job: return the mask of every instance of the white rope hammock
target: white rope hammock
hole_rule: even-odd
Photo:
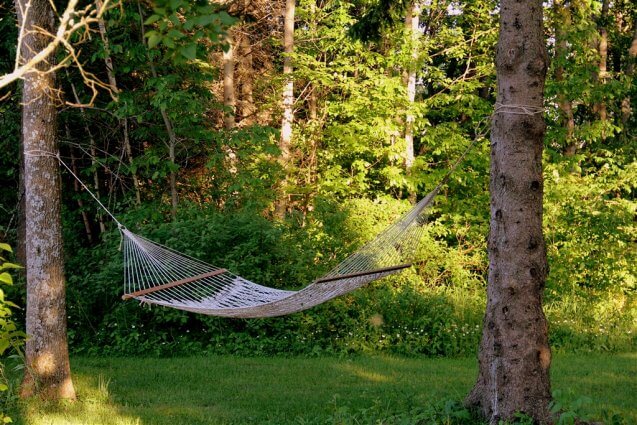
[[[398,272],[410,266],[424,230],[425,210],[439,189],[439,186],[399,220],[339,264],[324,276],[298,291],[276,289],[254,283],[225,269],[216,267],[178,252],[133,233],[124,227],[119,228],[122,234],[125,269],[125,299],[134,298],[145,303],[154,304],[204,314],[229,317],[251,318],[280,316],[304,310],[350,292],[373,281]]]
[[[345,259],[324,276],[315,280],[303,289],[294,291],[267,287],[254,283],[223,268],[216,267],[135,234],[123,226],[61,158],[59,154],[40,151],[25,152],[25,155],[55,157],[117,224],[122,236],[125,276],[125,293],[122,299],[136,299],[142,302],[210,315],[241,318],[252,318],[280,316],[304,310],[350,292],[371,282],[399,272],[411,266],[424,230],[427,209],[436,195],[478,140],[477,137],[455,163],[436,187],[398,220],[387,228],[371,241]]]

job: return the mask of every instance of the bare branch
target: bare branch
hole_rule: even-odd
[[[85,70],[79,58],[79,54],[71,42],[71,37],[79,31],[85,28],[86,32],[81,41],[86,40],[86,36],[90,38],[90,24],[95,24],[106,10],[109,0],[100,3],[96,9],[92,4],[87,6],[80,10],[76,10],[79,0],[70,0],[59,21],[57,30],[54,34],[37,27],[33,30],[45,35],[51,39],[44,49],[38,52],[27,62],[23,63],[23,53],[21,49],[22,41],[25,36],[25,29],[31,2],[28,2],[24,8],[20,8],[19,12],[23,18],[19,33],[14,71],[10,73],[0,76],[0,89],[22,78],[29,72],[49,73],[54,72],[73,63],[79,70],[84,82],[92,91],[91,104],[97,95],[99,87],[105,89],[113,96],[115,95],[108,84],[103,83],[93,74]],[[51,66],[47,69],[37,69],[38,65],[46,61],[55,51],[59,46],[63,46],[68,55],[57,64]]]

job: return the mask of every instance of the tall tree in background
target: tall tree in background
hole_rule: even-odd
[[[609,41],[607,25],[608,25],[609,13],[609,0],[603,0],[601,12],[598,22],[599,33],[598,48],[599,60],[597,76],[600,85],[604,85],[608,77],[608,68],[607,64],[608,60],[608,45]],[[606,100],[602,98],[594,107],[602,124],[606,124],[608,112],[607,111]],[[602,129],[602,139],[606,139],[606,130]]]
[[[223,54],[223,92],[224,106],[226,109],[224,113],[224,127],[229,130],[233,129],[235,126],[235,104],[234,71],[235,64],[234,57],[233,37],[229,32],[226,37],[227,49],[224,49]]]
[[[477,382],[468,397],[467,404],[477,407],[493,425],[501,419],[510,420],[516,412],[526,413],[542,424],[550,421],[549,404],[551,397],[549,375],[551,356],[548,340],[547,322],[542,307],[543,291],[548,270],[542,226],[543,196],[542,155],[545,124],[543,117],[543,92],[548,61],[543,32],[543,9],[541,0],[502,0],[500,10],[500,33],[496,56],[497,83],[496,112],[492,121],[490,185],[491,208],[490,233],[488,242],[489,266],[486,313],[484,318],[482,339],[479,351],[479,374]]]
[[[405,23],[406,30],[410,38],[411,54],[412,61],[410,61],[406,76],[407,94],[409,106],[413,106],[415,100],[416,90],[416,71],[418,52],[419,24],[419,20],[421,12],[421,0],[413,0],[406,12]],[[413,132],[414,116],[412,112],[409,112],[406,117],[405,130],[404,136],[406,145],[405,156],[405,166],[406,174],[409,175],[415,159],[414,154],[414,137]],[[416,200],[416,192],[410,189],[409,198],[413,204]]]
[[[285,79],[282,102],[283,113],[279,146],[281,151],[280,160],[285,168],[290,160],[290,147],[292,139],[293,108],[294,104],[293,81],[292,75],[293,69],[291,56],[294,50],[294,30],[295,8],[295,0],[286,0],[284,14],[284,51],[285,55],[283,61],[283,75]],[[284,218],[287,207],[287,195],[285,192],[285,181],[284,181],[282,190],[275,206],[275,216],[278,218]]]
[[[24,75],[23,92],[22,130],[24,156],[24,168],[27,293],[26,328],[28,336],[26,343],[26,371],[21,394],[26,397],[37,394],[50,399],[75,399],[75,393],[71,378],[67,344],[66,323],[65,284],[60,209],[60,179],[58,162],[54,157],[40,155],[41,152],[57,152],[56,132],[57,128],[56,91],[55,74],[49,68],[54,58],[53,53]],[[19,25],[23,35],[20,47],[21,54],[20,63],[26,63],[49,44],[51,38],[43,32],[55,33],[53,22],[54,13],[49,2],[45,0],[16,0],[16,7]]]

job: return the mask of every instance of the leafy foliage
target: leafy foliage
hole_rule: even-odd
[[[432,189],[471,142],[478,138],[477,145],[447,184],[430,211],[430,221],[415,268],[348,296],[288,318],[242,321],[197,316],[179,311],[140,308],[132,302],[120,303],[122,277],[116,230],[102,232],[92,199],[64,175],[64,217],[69,289],[69,337],[76,353],[167,355],[174,353],[302,354],[384,352],[412,355],[463,355],[475,352],[479,338],[487,270],[485,238],[489,225],[488,174],[488,125],[494,99],[495,77],[492,63],[497,33],[497,1],[423,2],[420,37],[414,39],[402,25],[407,2],[345,1],[299,1],[296,16],[294,64],[295,125],[289,163],[281,164],[277,145],[282,81],[281,25],[274,10],[236,1],[224,6],[200,1],[162,0],[150,4],[125,2],[109,11],[104,22],[110,47],[97,35],[83,45],[87,70],[105,79],[104,58],[111,57],[119,91],[116,101],[101,94],[92,109],[65,108],[61,113],[61,150],[103,200],[131,229],[190,255],[230,269],[256,282],[282,288],[299,288],[321,274],[408,208],[410,192],[422,196]],[[635,27],[633,3],[620,0],[604,19],[598,1],[580,0],[545,11],[552,67],[546,87],[545,228],[551,267],[545,298],[552,346],[559,351],[629,351],[636,346],[637,297],[635,280],[636,146],[636,113],[626,115],[626,105],[637,111],[635,59],[628,53]],[[0,206],[12,211],[18,199],[18,98],[10,97],[1,105]],[[237,127],[223,129],[224,103],[221,80],[222,53],[233,40]],[[176,220],[170,223],[166,179],[176,171],[181,202]],[[414,165],[406,170],[405,116],[414,116]],[[608,74],[600,76],[599,28],[603,23],[609,32]],[[287,219],[278,223],[269,219],[280,192],[289,198]],[[73,82],[81,100],[89,99],[75,70],[59,78],[66,94]],[[169,139],[162,113],[173,123],[176,142],[175,162],[169,161]],[[416,102],[408,100],[404,73],[416,71]],[[138,178],[142,204],[137,205],[132,188],[133,174]],[[15,36],[15,23],[2,17],[1,27]],[[12,54],[12,42],[2,39],[2,57]],[[564,105],[569,102],[573,111],[571,131]],[[0,226],[14,226],[3,213]],[[131,155],[123,148],[127,133]],[[351,37],[358,29],[368,37]]]
[[[18,350],[23,343],[26,336],[18,327],[12,319],[12,310],[19,307],[5,297],[4,287],[13,285],[13,279],[10,272],[21,267],[5,260],[5,255],[12,252],[11,247],[5,243],[0,243],[0,405],[2,405],[2,409],[0,409],[0,422],[5,423],[11,422],[11,418],[5,414],[9,399],[11,394],[7,393],[9,389],[9,383],[5,374],[5,360],[9,349],[13,349]]]

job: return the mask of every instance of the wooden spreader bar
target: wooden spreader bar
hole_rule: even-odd
[[[314,283],[327,282],[339,280],[349,278],[365,276],[380,273],[395,271],[407,268],[413,265],[411,263],[405,264],[383,268],[376,269],[374,270],[340,275],[328,277],[320,278],[314,281]]]
[[[227,269],[219,269],[214,271],[198,275],[180,280],[157,286],[122,295],[122,299],[125,300],[144,295],[158,291],[178,286],[192,282],[219,275],[227,272]]]

